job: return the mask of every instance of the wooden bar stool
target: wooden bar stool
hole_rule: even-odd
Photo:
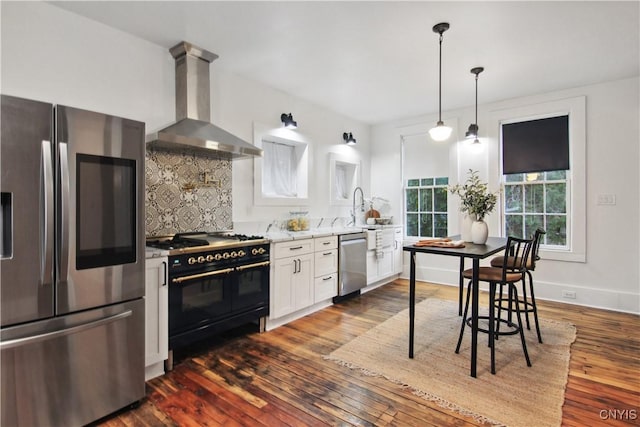
[[[523,275],[521,298],[517,301],[520,307],[520,311],[525,314],[526,325],[528,330],[530,330],[529,312],[533,314],[539,344],[543,342],[539,325],[537,309],[533,284],[533,279],[531,271],[535,271],[536,263],[540,258],[538,253],[541,240],[546,233],[544,229],[538,228],[534,233],[532,249],[526,267],[526,274],[528,277],[528,292],[525,278]],[[503,296],[503,285],[500,285],[499,297],[496,302],[503,309],[509,310],[509,320],[514,311],[508,309],[514,306],[514,301],[511,300],[512,295],[510,294],[506,297]],[[490,263],[492,267],[501,267],[504,262],[504,256],[493,257]],[[513,263],[513,257],[509,256],[508,262]]]
[[[533,244],[533,239],[522,239],[514,237],[508,237],[505,253],[512,254],[513,258],[509,261],[509,257],[503,257],[503,263],[501,267],[480,267],[478,279],[489,283],[489,316],[479,316],[478,320],[488,321],[488,327],[484,329],[479,327],[478,331],[487,333],[489,338],[489,346],[491,350],[491,373],[495,375],[495,342],[499,336],[519,334],[527,365],[531,366],[524,335],[521,312],[519,304],[514,304],[513,311],[516,315],[516,323],[509,319],[502,319],[500,309],[495,300],[497,285],[508,285],[509,293],[513,295],[513,301],[518,301],[518,291],[516,283],[523,280],[526,273],[526,264],[530,255]],[[472,326],[472,317],[467,317],[469,305],[470,293],[473,282],[469,280],[463,317],[458,341],[455,352],[458,354],[466,325]],[[463,272],[464,279],[473,279],[473,269],[468,269]],[[506,330],[500,330],[500,326],[504,326]],[[496,310],[499,312],[496,317]]]

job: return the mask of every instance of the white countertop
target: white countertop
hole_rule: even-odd
[[[394,224],[388,225],[366,225],[355,227],[332,227],[313,229],[307,231],[293,232],[281,231],[271,232],[264,235],[264,237],[275,243],[287,241],[323,237],[334,235],[341,235],[355,233],[373,229],[378,229],[399,227],[402,225]]]
[[[157,249],[157,248],[146,247],[146,251],[145,258],[146,259],[161,257],[168,256],[169,252],[168,250]]]

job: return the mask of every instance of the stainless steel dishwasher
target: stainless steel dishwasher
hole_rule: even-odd
[[[365,232],[339,235],[339,276],[338,295],[337,299],[347,296],[358,295],[361,289],[365,287],[367,283],[366,258],[367,244]]]

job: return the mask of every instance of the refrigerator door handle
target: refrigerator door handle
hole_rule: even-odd
[[[59,282],[68,282],[69,242],[69,192],[70,180],[69,176],[68,149],[67,143],[59,142],[60,164],[61,190],[61,203],[60,212],[61,224],[60,237],[61,241],[60,261],[59,265],[60,271]]]
[[[127,311],[100,319],[73,326],[68,328],[53,331],[33,336],[31,336],[0,342],[0,350],[8,349],[35,343],[49,340],[72,334],[74,334],[120,320],[128,317],[132,315],[132,310],[127,310]]]
[[[53,260],[54,206],[53,194],[54,188],[53,163],[52,158],[52,147],[51,142],[47,140],[43,140],[41,150],[41,168],[42,174],[41,176],[44,201],[43,214],[43,229],[41,245],[41,260],[40,281],[41,285],[51,285],[53,276]]]

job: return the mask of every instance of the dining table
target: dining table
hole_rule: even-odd
[[[485,244],[475,244],[471,242],[465,242],[461,245],[453,246],[423,246],[412,243],[403,245],[403,251],[410,253],[409,308],[409,358],[413,359],[414,353],[415,303],[416,283],[416,254],[421,253],[456,257],[460,258],[459,286],[461,296],[463,287],[462,272],[464,268],[464,260],[469,257],[472,262],[471,323],[471,360],[470,373],[471,377],[476,377],[478,329],[478,308],[479,294],[478,277],[481,260],[504,250],[507,244],[507,238],[489,236]],[[460,236],[450,236],[447,240],[454,242],[460,242]],[[459,314],[462,309],[459,305]]]

